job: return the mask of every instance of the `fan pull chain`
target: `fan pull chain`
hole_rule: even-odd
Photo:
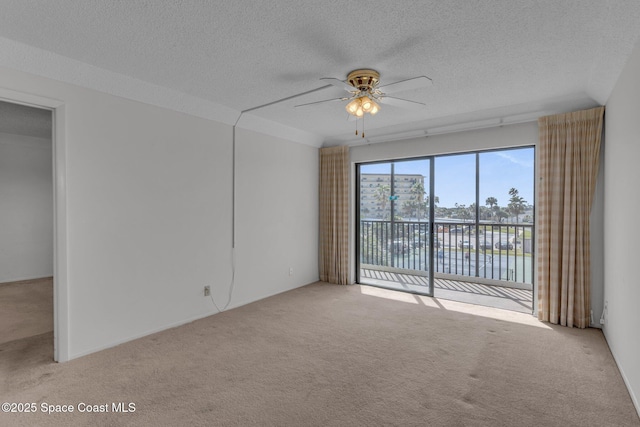
[[[357,137],[358,133],[358,121],[356,116],[356,122],[355,120],[356,127],[355,134]]]
[[[362,138],[365,138],[364,123],[364,115],[363,113],[362,120]]]

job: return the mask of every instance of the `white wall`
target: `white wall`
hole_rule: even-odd
[[[591,261],[591,295],[592,327],[602,328],[600,321],[601,315],[604,309],[604,255],[605,251],[604,228],[604,213],[605,205],[604,192],[605,162],[604,164],[605,148],[605,139],[603,134],[601,142],[600,161],[591,213],[590,212]]]
[[[251,131],[238,129],[236,145],[237,166],[236,173],[236,248],[237,282],[234,300],[244,303],[318,280],[318,213],[319,149],[281,140]],[[293,274],[289,275],[290,268],[293,268]]]
[[[461,132],[376,144],[357,146],[351,148],[351,161],[356,163],[369,161],[415,157],[466,152],[476,150],[493,149],[536,145],[538,140],[537,122],[528,123]]]
[[[64,105],[66,163],[68,314],[68,347],[61,352],[72,358],[216,312],[210,299],[203,297],[203,285],[210,285],[218,303],[225,301],[232,275],[231,222],[232,130],[231,126],[0,67],[0,87],[62,101]],[[236,290],[231,307],[317,280],[317,242],[313,236],[304,246],[298,237],[289,233],[279,234],[268,259],[276,259],[280,248],[295,248],[296,254],[285,261],[296,269],[293,278],[280,269],[255,270],[265,262],[245,246],[255,242],[273,241],[271,215],[259,228],[245,216],[238,215],[237,229],[252,233],[249,240],[240,235],[236,256]],[[264,139],[253,133],[246,142],[238,135],[239,151],[237,160],[253,185],[273,181],[272,176],[282,177],[283,164],[269,156],[249,159],[241,147],[270,145],[284,154],[289,164],[300,165],[290,169],[292,174],[306,168],[305,174],[285,177],[299,182],[291,188],[310,191],[317,198],[317,166],[311,162],[318,150],[270,137]],[[317,212],[300,208],[295,196],[278,198],[276,207],[259,204],[257,208],[297,212],[295,230],[317,230]],[[236,195],[239,201],[258,195],[251,185],[249,197],[244,185]]]
[[[11,134],[0,133],[0,283],[53,276],[53,194],[52,171],[52,151],[51,140]]]
[[[362,162],[456,153],[478,150],[496,149],[523,146],[535,146],[538,142],[538,127],[537,122],[526,123],[471,131],[461,132],[386,143],[359,146],[351,148],[351,160],[353,164]],[[594,313],[594,322],[592,326],[599,327],[599,318],[603,305],[603,283],[602,279],[603,261],[602,249],[603,245],[602,227],[602,213],[603,209],[602,184],[603,171],[601,167],[599,175],[592,213],[592,269],[591,306]],[[352,200],[354,199],[355,183],[351,182]],[[354,216],[354,205],[350,215]],[[352,266],[355,261],[352,256]]]
[[[640,157],[640,69],[640,44],[638,44],[623,71],[606,106],[605,119],[605,209],[604,213],[605,231],[605,281],[604,292],[607,305],[604,333],[639,413],[640,413],[640,289],[638,273],[638,242],[640,242],[640,229],[637,225],[640,202],[636,186],[640,179],[640,169],[637,162]]]

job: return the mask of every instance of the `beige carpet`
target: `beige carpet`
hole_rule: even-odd
[[[640,426],[640,422],[600,330],[578,330],[540,324],[530,315],[411,295],[369,287],[314,284],[63,364],[50,363],[51,335],[44,334],[0,345],[0,402],[36,402],[39,411],[34,414],[0,414],[0,425],[159,425],[166,426],[189,425],[363,426],[381,425],[480,426]],[[111,406],[113,402],[135,403],[135,413],[77,413],[79,403]],[[75,413],[46,415],[40,411],[41,403],[75,405]]]
[[[19,339],[53,331],[53,284],[52,277],[0,284],[0,344]]]

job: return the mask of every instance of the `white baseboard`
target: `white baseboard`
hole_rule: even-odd
[[[0,285],[10,284],[14,283],[27,282],[39,280],[49,279],[53,279],[53,275],[45,275],[47,276],[26,277],[21,278],[17,278],[10,280],[6,280],[2,279],[0,282]]]
[[[207,312],[182,320],[175,322],[118,340],[96,347],[78,353],[70,354],[68,359],[64,362],[74,359],[123,344],[149,335],[184,325],[219,313],[216,309],[212,312]],[[301,285],[296,285],[286,289],[280,290],[272,294],[268,294],[247,300],[234,303],[229,306],[226,311],[236,308],[273,296],[301,287],[302,287],[315,282]]]
[[[216,313],[207,312],[187,319],[172,323],[137,334],[121,339],[109,343],[101,346],[96,347],[77,353],[70,354],[69,357],[65,362],[81,357],[100,351],[108,349],[149,335],[169,329],[184,325],[203,318],[208,317]]]
[[[609,343],[607,339],[606,333],[606,329],[603,327],[603,334],[614,360],[623,380],[631,398],[633,404],[640,418],[640,402],[638,398],[635,394],[630,382],[624,371],[624,370],[618,362],[615,351],[614,350]]]

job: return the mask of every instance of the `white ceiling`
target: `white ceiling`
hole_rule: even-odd
[[[368,0],[332,1],[285,0],[269,1],[138,0],[122,1],[88,0],[3,0],[0,15],[0,37],[26,46],[41,49],[93,66],[82,70],[86,73],[108,70],[111,76],[125,75],[167,89],[167,94],[187,94],[180,103],[204,101],[236,113],[325,85],[320,77],[346,78],[347,72],[361,67],[379,70],[383,84],[425,74],[434,80],[431,88],[399,93],[394,95],[426,103],[426,108],[410,110],[384,105],[380,113],[366,122],[367,140],[373,141],[408,135],[443,132],[461,126],[476,127],[530,120],[538,115],[603,105],[640,34],[640,2],[636,0],[512,0],[404,1]],[[294,109],[295,104],[343,96],[342,90],[332,88],[253,111],[249,114],[316,135],[327,145],[363,142],[354,136],[355,123],[346,121],[347,115],[340,102]],[[117,93],[120,80],[114,78],[111,84],[103,82],[99,90]],[[15,67],[20,59],[10,58],[3,62]],[[162,102],[169,105],[173,96]]]

